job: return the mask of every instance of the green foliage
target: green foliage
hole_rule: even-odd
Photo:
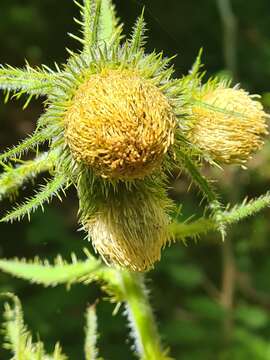
[[[12,275],[29,281],[32,283],[40,284],[46,286],[55,286],[61,284],[65,284],[70,285],[76,282],[81,282],[99,279],[99,273],[102,273],[102,263],[89,255],[87,261],[78,261],[74,253],[72,256],[72,263],[70,264],[63,260],[61,256],[57,257],[54,264],[52,266],[48,261],[43,262],[36,258],[32,263],[30,263],[24,260],[0,260],[0,266],[1,270],[11,274]]]
[[[49,132],[47,129],[43,129],[39,131],[37,131],[32,135],[27,138],[18,145],[15,147],[13,147],[0,155],[0,161],[2,162],[12,158],[12,157],[16,157],[20,158],[23,154],[30,150],[37,148],[38,146],[39,145],[44,143],[54,135],[50,128]]]
[[[220,225],[219,220],[222,224],[229,225],[236,223],[244,219],[257,213],[265,208],[270,206],[270,197],[269,193],[256,199],[250,200],[251,201],[244,200],[242,204],[236,205],[230,210],[222,211],[224,212],[219,211],[219,218],[217,222],[215,219],[202,217],[199,219],[192,222],[188,221],[183,223],[175,222],[170,225],[170,230],[173,236],[179,239],[183,239],[190,238],[196,239],[202,234],[207,234],[209,231],[218,230]]]
[[[0,220],[6,222],[12,222],[15,220],[19,220],[27,216],[30,220],[30,214],[35,211],[39,207],[43,208],[43,204],[50,202],[53,196],[57,196],[61,200],[59,192],[62,191],[63,193],[68,186],[67,181],[64,175],[58,175],[53,180],[47,181],[46,185],[41,186],[40,191],[37,192],[35,196],[31,198],[22,205],[16,208]]]
[[[13,355],[12,359],[33,360],[65,360],[69,359],[62,353],[61,346],[57,343],[52,354],[48,356],[45,352],[43,343],[39,340],[38,342],[34,342],[30,333],[24,323],[23,312],[19,299],[13,294],[8,293],[3,295],[9,298],[14,303],[11,306],[8,301],[4,305],[5,309],[4,316],[5,321],[3,325],[3,331],[6,339],[5,348],[10,351]],[[98,360],[97,355],[96,343],[97,335],[97,319],[94,307],[88,307],[86,314],[86,330],[85,353],[85,360]]]
[[[26,64],[26,69],[18,69],[8,65],[4,67],[5,66],[0,65],[0,89],[5,90],[8,95],[11,91],[16,93],[17,98],[26,93],[30,95],[40,96],[41,95],[48,95],[52,88],[55,74],[42,68],[40,69],[34,69],[29,66],[29,64]]]
[[[39,156],[33,160],[26,161],[22,161],[19,166],[12,167],[8,165],[3,164],[5,171],[0,177],[0,199],[8,196],[9,198],[15,197],[20,189],[24,184],[30,180],[32,180],[41,173],[52,169],[54,164],[55,154],[50,154],[44,153]]]
[[[146,25],[144,21],[144,11],[143,11],[136,24],[134,28],[132,37],[130,43],[130,53],[136,55],[138,51],[140,51],[143,47],[145,43],[145,38],[144,34],[146,30],[146,28],[145,30]]]

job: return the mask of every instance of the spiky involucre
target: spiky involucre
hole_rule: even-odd
[[[141,178],[149,174],[159,166],[166,152],[174,140],[174,132],[176,123],[173,111],[168,101],[159,89],[148,80],[142,78],[135,71],[115,69],[113,70],[105,70],[100,73],[91,75],[89,79],[79,87],[65,118],[66,129],[65,134],[67,142],[76,160],[94,169],[97,174],[107,178],[128,179]]]
[[[194,106],[192,110],[192,116],[194,124],[189,135],[191,141],[199,147],[203,151],[209,154],[212,159],[220,163],[234,164],[237,163],[245,163],[251,156],[255,152],[264,144],[262,136],[267,134],[267,126],[265,121],[266,115],[261,104],[253,99],[248,93],[241,89],[233,88],[218,88],[207,92],[199,99],[202,103]]]

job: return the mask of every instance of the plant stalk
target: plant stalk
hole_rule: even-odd
[[[136,351],[141,360],[167,360],[171,359],[166,354],[162,348],[158,331],[154,316],[149,300],[143,277],[141,274],[121,270],[121,275],[124,294],[126,306],[126,310],[130,323],[132,334],[135,340]]]

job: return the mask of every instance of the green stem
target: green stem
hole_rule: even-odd
[[[247,218],[259,212],[265,208],[270,206],[270,192],[267,192],[266,194],[256,199],[254,199],[249,202],[244,201],[241,205],[235,207],[229,211],[227,210],[221,213],[220,212],[221,221],[226,225],[231,225]],[[174,222],[169,226],[169,230],[173,238],[185,239],[189,237],[192,238],[196,238],[209,232],[218,230],[218,224],[214,218],[206,218],[203,217],[191,222],[186,223]]]
[[[132,335],[135,339],[136,350],[141,360],[169,360],[161,345],[160,339],[152,310],[144,283],[143,276],[139,274],[121,270],[120,273],[126,305],[126,309],[132,331]]]

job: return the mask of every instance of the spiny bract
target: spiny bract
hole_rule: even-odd
[[[211,114],[207,98],[199,102],[195,95],[202,89],[199,56],[191,72],[180,79],[173,78],[174,71],[168,59],[157,53],[145,54],[145,26],[142,14],[139,18],[129,39],[125,39],[110,0],[84,0],[82,4],[75,2],[80,9],[82,20],[75,20],[81,27],[82,36],[70,35],[82,44],[82,51],[75,53],[69,50],[70,57],[65,65],[57,66],[55,71],[45,66],[34,70],[27,64],[24,70],[5,66],[0,67],[0,88],[8,95],[13,91],[16,97],[29,93],[27,105],[33,96],[47,96],[44,113],[39,119],[35,133],[15,147],[0,156],[0,161],[13,160],[20,157],[27,151],[32,150],[36,155],[35,159],[23,162],[17,167],[4,166],[8,173],[4,180],[10,182],[10,187],[5,183],[5,194],[12,195],[18,187],[41,172],[49,170],[54,177],[40,188],[39,192],[4,217],[1,221],[12,221],[28,215],[37,208],[73,184],[78,191],[80,223],[107,264],[116,264],[137,271],[149,270],[160,257],[161,249],[169,239],[168,231],[169,215],[174,208],[166,193],[168,175],[173,168],[179,166],[189,174],[192,181],[198,185],[221,232],[225,232],[221,214],[222,208],[212,187],[197,168],[198,159],[215,155],[214,151],[204,148],[198,140],[199,129],[201,140],[210,129],[214,138],[222,137],[220,125],[205,130],[205,119],[223,121],[225,116],[218,107],[231,110],[231,98],[223,97],[222,103],[210,100]],[[265,132],[262,109],[247,101],[243,120],[248,113],[254,126],[256,117],[260,119],[247,153],[261,146],[259,136]],[[37,146],[44,143],[48,144],[48,152],[40,157]],[[237,132],[240,122],[233,117],[228,117],[233,124],[232,130]],[[241,128],[243,138],[252,136],[247,125]],[[225,155],[229,158],[240,158],[236,143],[233,149],[237,154]],[[228,90],[233,96],[242,98],[245,93]],[[20,181],[12,182],[12,174],[20,175]],[[243,146],[239,143],[241,155]],[[243,109],[232,107],[238,111]]]

